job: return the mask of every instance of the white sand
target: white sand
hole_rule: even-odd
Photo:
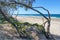
[[[19,16],[18,18],[17,16],[17,20],[21,22],[28,22],[34,24],[35,23],[42,24],[43,23],[43,19],[42,21],[43,17],[41,18],[42,17],[37,17],[31,16],[33,17],[28,16],[24,17]]]
[[[50,26],[50,32],[51,32],[51,34],[58,35],[60,36],[60,18],[51,18],[51,26]],[[17,17],[17,20],[19,20],[20,22],[28,22],[34,24],[34,23],[42,24],[44,22],[44,20],[42,20],[43,19],[43,17],[34,17],[34,16],[31,17],[31,16],[21,17],[21,16]],[[46,21],[46,20],[45,21]]]
[[[56,40],[60,40],[60,24],[60,18],[52,18],[51,20],[50,33],[54,35],[56,35],[56,36],[54,36]],[[30,16],[23,17],[19,16],[18,18],[17,16],[17,20],[21,22],[28,22],[33,24],[36,23],[41,24],[45,22],[43,21],[47,21],[42,17],[28,17]],[[2,39],[4,38],[5,39],[3,34],[2,36],[4,37],[1,38],[1,35],[2,33],[0,29],[0,39]],[[8,28],[9,27],[7,26],[4,27],[3,25],[4,29],[6,29],[7,27],[7,30],[8,30],[13,28]],[[43,39],[40,40],[47,40],[41,36]],[[16,40],[17,40],[17,38],[13,39]],[[37,36],[36,39],[38,39]],[[59,36],[59,37],[55,37],[58,36]],[[1,25],[0,27],[1,29]],[[5,31],[7,32],[9,31]],[[11,37],[10,39],[12,39]],[[9,34],[10,36],[10,33]],[[7,39],[7,38],[6,37],[6,39]],[[20,40],[20,39],[19,38],[19,40]]]
[[[51,21],[50,31],[52,34],[60,36],[60,18],[53,18]]]

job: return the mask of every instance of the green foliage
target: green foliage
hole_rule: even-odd
[[[36,24],[38,23],[32,24],[27,22],[21,23],[23,22],[19,22],[13,18],[10,18],[10,20],[12,20],[17,27],[20,33],[22,33],[22,35],[26,36],[31,37],[30,32],[31,31],[27,32],[27,28],[28,29],[32,27],[36,27],[39,31],[39,32],[44,31],[44,27],[42,25]]]
[[[41,30],[44,31],[44,27],[41,25],[36,24],[38,23],[34,24],[31,24],[27,22],[23,23],[18,22],[18,21],[11,17],[9,18],[17,27],[19,32],[22,33],[23,33],[24,36],[28,36],[31,37],[30,34],[30,32],[27,32],[27,29],[32,27],[30,26],[36,27],[39,31],[40,33]],[[4,7],[5,6],[10,7],[16,9],[17,5],[15,4],[11,4],[7,6],[8,5],[4,2],[0,2],[0,7]],[[21,0],[18,0],[18,2],[21,1],[20,2],[29,6],[32,7],[32,4],[34,0],[26,0],[28,1],[24,0],[19,1]],[[28,7],[20,5],[20,6],[25,8],[27,11]],[[0,19],[4,21],[6,19],[1,18]]]
[[[0,2],[0,6],[2,7],[6,5],[5,4],[4,2]]]
[[[34,26],[40,26],[36,23],[34,24],[32,25]]]
[[[17,27],[20,33],[22,33],[23,36],[26,36],[30,38],[31,39],[32,38],[30,34],[32,33],[29,31],[27,33],[27,29],[31,28],[31,25],[33,27],[37,26],[36,27],[39,31],[40,32],[44,30],[44,27],[42,25],[36,24],[38,23],[32,24],[27,22],[21,23],[23,22],[19,22],[15,19],[11,17],[10,18],[10,19]]]
[[[0,24],[3,24],[7,22],[4,21],[6,21],[4,17],[0,14]]]
[[[31,29],[31,26],[35,27],[36,26],[39,31],[44,30],[44,27],[41,25],[36,24],[38,23],[34,24],[31,24],[27,22],[22,23],[18,22],[12,18],[9,19],[13,20],[14,24],[18,26],[17,27],[20,33],[22,32],[23,34],[28,36],[29,34],[30,36],[30,33],[25,31],[30,27]]]
[[[6,1],[4,2],[0,2],[0,7],[4,7],[5,6],[10,7],[16,9],[17,9],[17,6],[22,7],[24,7],[26,11],[28,9],[29,8],[25,6],[18,4],[20,5],[16,4],[9,4],[9,2],[11,2],[10,3],[15,1],[18,2],[25,4],[31,7],[32,7],[33,2],[35,2],[35,0],[16,0],[18,1],[14,0],[10,0],[12,1],[7,2]]]

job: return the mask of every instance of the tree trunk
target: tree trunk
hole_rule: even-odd
[[[2,10],[0,7],[0,14],[2,14],[5,19],[15,27],[18,33],[19,33],[17,26],[8,18]]]

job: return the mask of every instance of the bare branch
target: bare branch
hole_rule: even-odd
[[[39,11],[35,9],[34,8],[22,3],[18,2],[15,1],[15,2],[10,3],[12,2],[8,3],[8,5],[13,4],[19,4],[31,9],[40,14],[46,19],[49,20],[44,14]]]

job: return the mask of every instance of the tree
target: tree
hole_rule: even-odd
[[[47,32],[49,33],[50,21],[50,14],[48,19],[44,14],[37,10],[32,7],[32,5],[35,0],[0,0],[0,12],[9,23],[10,23],[16,28],[18,33],[19,33],[17,26],[9,19],[8,15],[5,15],[8,13],[4,13],[2,8],[4,8],[4,7],[16,9],[18,6],[21,7],[25,7],[26,11],[28,8],[31,9],[36,12],[40,14],[47,20],[48,20],[48,29],[47,27],[48,31]],[[50,12],[42,7],[44,10],[48,11],[48,13]]]
[[[14,22],[10,20],[10,18],[11,16],[9,16],[9,14],[7,13],[8,11],[5,8],[8,8],[8,10],[9,10],[10,7],[11,9],[13,8],[13,9],[16,9],[17,6],[18,6],[18,4],[16,4],[14,3],[14,4],[9,4],[12,3],[16,1],[16,2],[20,2],[29,5],[29,6],[32,6],[32,4],[34,0],[17,0],[17,1],[16,0],[0,0],[0,14],[2,14],[4,17],[10,23],[16,28],[17,32],[20,34],[18,28],[17,27],[16,24],[14,24]],[[19,5],[20,7],[25,7],[27,11],[27,7],[22,5]],[[4,9],[3,8],[4,8]],[[7,11],[7,12],[6,12]],[[8,15],[7,15],[8,14]]]

